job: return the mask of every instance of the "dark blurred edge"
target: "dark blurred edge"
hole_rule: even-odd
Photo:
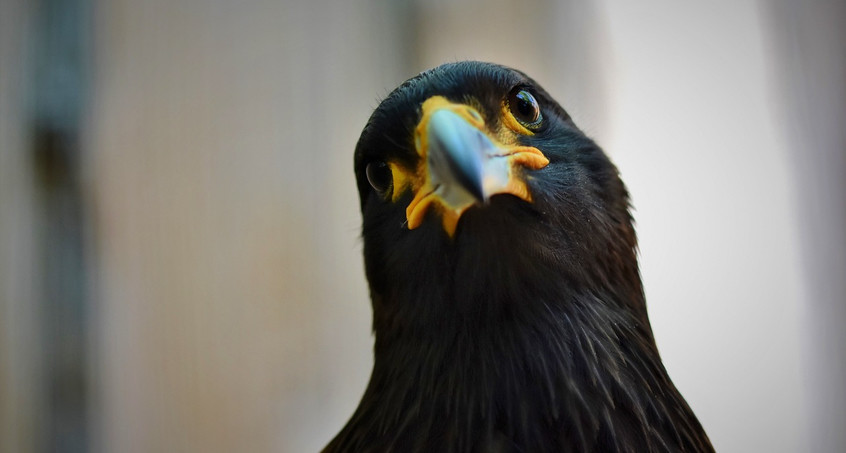
[[[772,70],[775,91],[784,97],[773,104],[785,107],[778,114],[789,129],[781,132],[788,141],[796,189],[795,202],[800,216],[798,223],[801,240],[804,276],[809,303],[805,306],[808,336],[804,345],[805,369],[804,374],[811,400],[809,420],[811,446],[814,452],[846,451],[846,333],[843,324],[846,320],[846,2],[799,2],[781,0],[774,2],[761,2],[766,42],[775,61]]]
[[[80,144],[86,96],[88,92],[89,21],[87,0],[40,0],[33,9],[33,54],[26,59],[34,65],[30,72],[33,76],[28,82],[32,102],[28,123],[32,168],[36,192],[37,214],[41,221],[36,236],[37,284],[41,284],[40,297],[40,319],[42,338],[41,364],[42,374],[38,385],[42,390],[44,408],[40,422],[41,447],[52,452],[81,452],[89,450],[88,415],[88,387],[86,341],[87,300],[83,226],[85,216],[80,177],[83,155]]]

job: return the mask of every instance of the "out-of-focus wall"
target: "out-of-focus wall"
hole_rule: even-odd
[[[794,221],[799,230],[802,253],[800,274],[805,288],[798,320],[805,333],[802,339],[802,378],[807,389],[812,452],[846,451],[846,330],[842,327],[846,319],[846,202],[846,68],[846,2],[794,2],[783,0],[763,3],[763,20],[766,25],[767,52],[772,58],[768,80],[779,125],[779,136],[790,151],[788,161],[796,190],[788,196],[795,204]]]
[[[96,243],[96,365],[93,371],[99,407],[95,425],[101,451],[316,451],[349,416],[365,384],[371,361],[370,310],[360,262],[358,201],[352,171],[352,148],[377,99],[406,75],[398,73],[403,44],[394,8],[368,1],[228,2],[126,1],[99,2],[97,14],[96,91],[92,114],[90,185],[96,216],[92,221]]]
[[[845,444],[832,427],[843,424],[843,393],[836,376],[843,370],[844,354],[833,326],[842,321],[843,286],[836,286],[845,240],[824,212],[843,212],[843,197],[825,198],[832,208],[804,209],[823,193],[843,189],[843,143],[837,127],[814,129],[813,112],[839,118],[836,76],[822,53],[805,60],[807,49],[836,49],[846,20],[808,3],[800,21],[795,10],[752,0],[684,4],[660,0],[637,3],[577,0],[347,1],[312,0],[223,2],[110,0],[93,2],[90,93],[83,131],[82,200],[85,206],[89,332],[86,427],[93,451],[317,451],[349,418],[366,386],[371,364],[370,307],[360,259],[358,199],[352,172],[352,151],[360,131],[377,102],[403,80],[441,62],[465,59],[491,60],[520,68],[545,86],[616,162],[633,196],[650,317],[667,368],[720,451],[840,451]],[[0,451],[37,451],[48,443],[39,437],[48,406],[39,390],[48,373],[40,369],[45,313],[39,313],[38,212],[26,133],[32,7],[19,0],[0,0],[0,341]],[[802,153],[809,136],[824,144],[826,153]],[[815,185],[814,174],[825,168],[827,184]],[[799,41],[802,52],[784,50]]]

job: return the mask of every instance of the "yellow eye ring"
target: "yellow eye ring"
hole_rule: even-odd
[[[519,86],[511,90],[505,100],[503,107],[507,126],[516,132],[526,135],[532,135],[542,124],[543,118],[539,104],[537,100],[527,88]]]

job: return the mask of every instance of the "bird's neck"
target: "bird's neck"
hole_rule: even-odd
[[[387,332],[376,331],[375,363],[368,389],[348,428],[351,433],[386,436],[409,452],[422,425],[429,443],[419,445],[421,451],[432,451],[463,444],[489,445],[482,450],[493,450],[499,442],[530,447],[527,451],[547,451],[550,445],[532,444],[535,440],[560,438],[559,446],[568,446],[584,451],[601,447],[616,450],[612,434],[624,430],[642,430],[633,434],[650,450],[660,438],[647,430],[671,430],[672,411],[679,411],[698,424],[668,378],[657,353],[649,329],[620,304],[600,300],[601,295],[575,294],[567,301],[532,301],[540,310],[515,310],[518,315],[483,321],[468,316],[442,320],[422,330],[407,326]],[[684,436],[675,432],[662,433],[679,440]]]

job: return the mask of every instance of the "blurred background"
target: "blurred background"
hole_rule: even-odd
[[[707,2],[580,0],[223,1],[179,0],[0,0],[0,452],[313,452],[325,445],[351,415],[365,387],[371,364],[370,306],[360,258],[358,202],[352,170],[352,152],[360,131],[377,102],[403,80],[440,63],[464,59],[490,60],[520,68],[544,85],[616,162],[632,194],[640,241],[642,270],[653,327],[666,367],[721,452],[846,452],[846,153],[846,2],[725,0]]]

